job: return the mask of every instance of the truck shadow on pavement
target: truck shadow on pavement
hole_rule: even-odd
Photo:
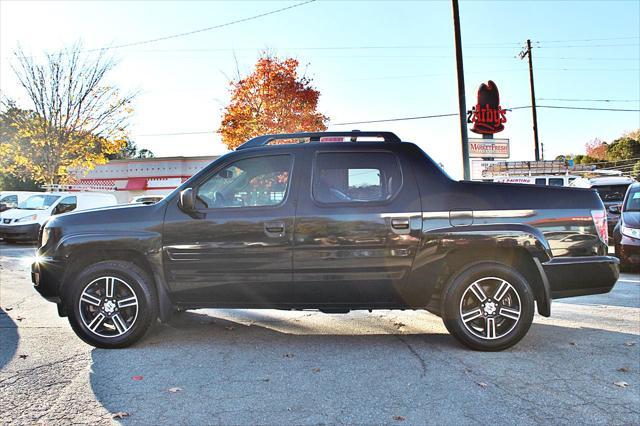
[[[14,357],[18,346],[19,338],[17,326],[13,320],[9,316],[5,310],[0,308],[0,370]]]
[[[167,324],[157,326],[137,346],[119,350],[93,349],[92,356],[91,387],[99,402],[111,413],[124,412],[131,414],[122,422],[134,424],[173,423],[202,424],[243,424],[392,423],[401,417],[409,423],[475,424],[479,407],[492,406],[492,419],[528,424],[547,421],[577,421],[587,418],[589,423],[606,423],[638,419],[637,407],[640,402],[638,364],[639,346],[638,335],[599,329],[565,327],[536,323],[518,345],[504,352],[484,353],[467,350],[449,336],[438,318],[424,312],[399,317],[408,324],[393,320],[393,315],[351,314],[344,316],[305,312],[207,310],[183,313]],[[620,379],[629,382],[630,389],[622,389],[612,384]],[[606,407],[607,402],[616,404],[615,410]]]

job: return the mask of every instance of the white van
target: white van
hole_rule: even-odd
[[[84,210],[117,205],[116,195],[104,193],[76,192],[51,192],[49,193],[40,193],[31,196],[19,204],[16,208],[0,213],[0,237],[9,242],[16,241],[37,241],[40,226],[51,216],[77,210]]]
[[[41,194],[41,192],[19,191],[2,191],[0,194],[0,212],[1,212],[17,207],[18,203],[25,201],[29,197],[33,195]]]
[[[513,183],[537,185],[552,186],[569,186],[574,181],[579,178],[579,176],[569,175],[534,175],[532,176],[498,176],[493,179],[494,182],[503,183]]]

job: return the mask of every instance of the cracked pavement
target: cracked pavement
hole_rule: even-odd
[[[528,334],[517,346],[500,353],[484,353],[467,350],[448,335],[440,319],[426,312],[396,311],[353,312],[345,315],[328,315],[316,312],[286,312],[271,310],[195,310],[177,315],[167,324],[157,325],[139,344],[124,350],[93,349],[75,336],[65,318],[58,317],[55,305],[44,301],[30,285],[29,267],[34,251],[30,246],[0,244],[0,424],[67,424],[71,423],[176,424],[426,424],[639,424],[640,420],[640,274],[624,274],[610,294],[554,301],[551,318],[536,317]],[[122,419],[112,418],[118,411],[130,414]],[[615,385],[626,381],[627,388]]]

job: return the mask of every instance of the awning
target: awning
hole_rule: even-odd
[[[146,189],[147,185],[147,178],[129,178],[125,187],[124,190],[142,190]]]

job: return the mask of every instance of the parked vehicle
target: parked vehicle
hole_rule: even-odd
[[[23,241],[36,241],[41,226],[52,216],[76,210],[93,209],[117,204],[114,194],[82,192],[53,192],[51,193],[38,193],[19,203],[16,208],[0,213],[0,237],[8,242]]]
[[[134,204],[153,204],[157,202],[158,202],[164,198],[164,196],[154,195],[145,195],[143,196],[139,196],[132,199],[131,203]]]
[[[416,144],[403,142],[392,132],[353,132],[270,135],[254,138],[210,164],[157,204],[122,206],[55,217],[44,226],[36,263],[32,267],[32,280],[38,293],[58,305],[59,315],[66,316],[77,335],[91,345],[106,348],[125,347],[140,339],[157,317],[166,321],[174,308],[271,308],[291,310],[316,309],[326,313],[343,313],[358,309],[425,309],[442,317],[448,330],[465,345],[478,350],[503,350],[521,340],[532,323],[535,301],[540,315],[551,314],[551,299],[609,292],[619,276],[619,259],[607,255],[606,212],[595,190],[451,180]],[[560,231],[589,237],[574,244],[564,238],[558,247],[544,235]],[[320,142],[325,137],[345,137],[346,142]]]
[[[538,185],[551,186],[568,186],[580,176],[568,175],[532,175],[530,176],[498,176],[493,179],[494,182],[503,183],[512,183]]]
[[[614,230],[613,237],[616,255],[620,260],[622,267],[628,268],[640,266],[640,181],[629,186],[623,203],[621,209],[621,218]]]
[[[616,176],[606,176],[604,177],[582,178],[572,181],[571,186],[582,188],[592,188],[597,190],[607,210],[607,222],[609,235],[613,235],[614,229],[620,218],[620,206],[623,201],[627,188],[636,181],[630,177]]]
[[[41,192],[15,191],[2,191],[0,194],[0,212],[2,212],[14,208],[16,208],[19,203],[22,202],[32,195],[41,194]]]

